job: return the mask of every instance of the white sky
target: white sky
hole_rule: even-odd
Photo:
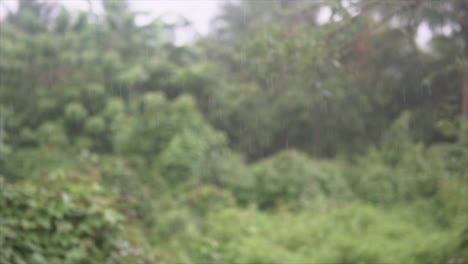
[[[176,33],[176,42],[181,44],[190,42],[195,38],[197,34],[206,34],[209,32],[211,20],[218,14],[219,8],[219,4],[223,1],[217,0],[136,0],[131,2],[131,8],[136,11],[144,11],[149,12],[151,17],[157,17],[163,15],[163,19],[167,21],[177,15],[182,15],[192,23],[194,29],[180,30]]]

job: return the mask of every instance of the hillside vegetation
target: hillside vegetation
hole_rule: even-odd
[[[449,264],[468,263],[468,101],[459,98],[468,90],[468,23],[456,18],[468,17],[468,6],[464,1],[450,0],[443,4],[414,1],[377,2],[373,1],[225,1],[210,34],[189,45],[175,46],[165,33],[175,27],[156,19],[144,25],[136,24],[137,15],[124,0],[102,1],[104,12],[71,12],[58,3],[20,0],[18,10],[0,21],[0,264],[166,263],[301,264],[305,263],[368,264],[420,263]],[[426,50],[415,42],[418,27],[425,22],[433,34]],[[330,9],[331,20],[319,23],[317,18],[324,9]],[[449,34],[440,29],[444,26],[452,28]]]

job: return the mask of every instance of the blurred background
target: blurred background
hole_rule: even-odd
[[[391,1],[369,0],[237,0],[227,1],[34,0],[0,0],[0,264],[39,263],[351,263],[435,263],[460,264],[468,262],[468,2],[461,0],[432,1],[416,0]]]

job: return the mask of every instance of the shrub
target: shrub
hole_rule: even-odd
[[[350,203],[345,206],[324,210],[308,211],[292,214],[288,212],[277,214],[261,211],[230,208],[211,212],[203,223],[204,229],[187,228],[158,247],[159,254],[168,256],[166,263],[282,263],[380,263],[384,264],[401,263],[445,263],[452,259],[463,259],[464,255],[455,252],[460,239],[455,237],[460,232],[459,228],[448,230],[435,228],[429,224],[420,224],[416,221],[400,217],[404,214],[398,207],[394,210],[384,210],[356,203]]]
[[[318,162],[310,159],[306,155],[296,151],[283,151],[271,157],[256,164],[252,168],[252,172],[256,181],[254,192],[256,192],[257,201],[260,208],[272,208],[283,203],[297,207],[305,205],[314,201],[328,199],[341,200],[351,198],[351,193],[337,163]]]
[[[123,218],[111,208],[111,199],[96,182],[91,179],[85,180],[83,175],[67,175],[62,172],[57,172],[42,181],[40,185],[32,182],[22,182],[15,184],[1,184],[0,193],[0,244],[0,263],[18,264],[23,263],[137,263],[144,260],[141,250],[131,246],[124,240],[124,230],[121,225]]]

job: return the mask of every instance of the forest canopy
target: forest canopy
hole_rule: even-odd
[[[18,1],[18,8],[0,20],[0,264],[59,263],[234,263],[240,264],[303,263],[468,263],[468,3],[462,0],[428,1],[320,0],[222,1],[220,15],[213,20],[210,33],[187,45],[175,45],[170,33],[176,26],[155,18],[145,24],[137,23],[138,15],[125,0],[100,1],[103,11],[69,11],[58,1]],[[430,29],[430,38],[424,47],[417,42],[419,28],[423,25]],[[321,18],[326,11],[329,19]]]

